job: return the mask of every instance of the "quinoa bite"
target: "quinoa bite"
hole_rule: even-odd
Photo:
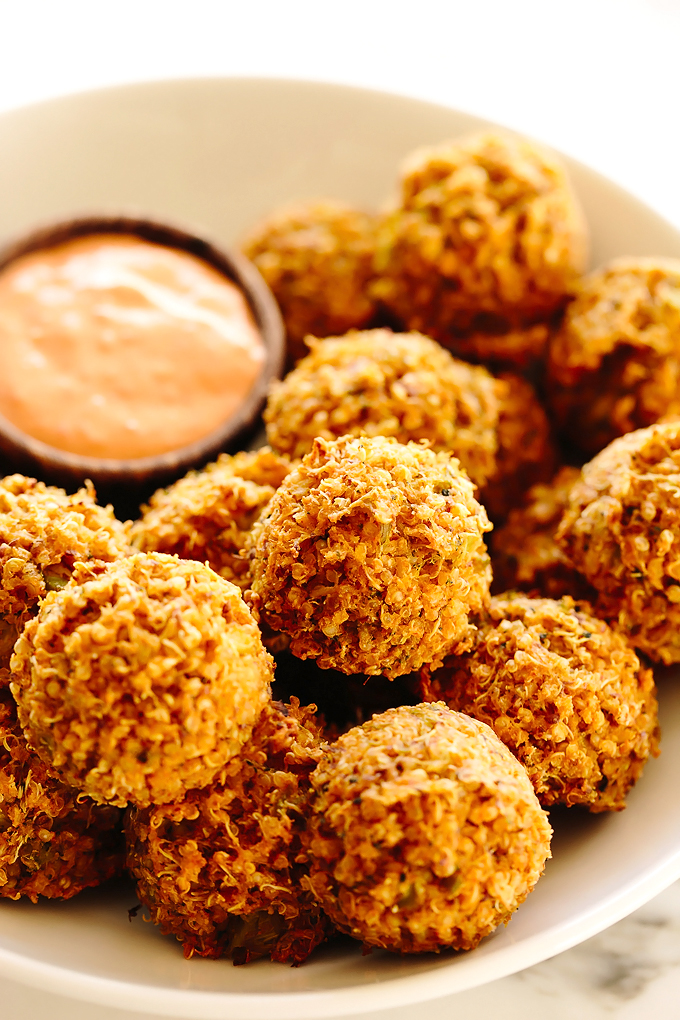
[[[145,552],[157,551],[207,563],[216,573],[245,590],[250,586],[249,559],[242,552],[253,525],[290,469],[290,462],[265,447],[255,452],[240,452],[234,455],[220,454],[217,460],[199,471],[192,471],[169,487],[157,491],[142,509],[142,517],[131,525],[129,533],[131,544],[138,550]]]
[[[550,344],[548,363],[548,392],[555,417],[566,438],[591,457],[619,435],[653,424],[663,417],[680,413],[680,260],[656,258],[625,258],[612,261],[583,279],[567,311],[562,325]]]
[[[310,790],[309,775],[325,754],[313,715],[314,706],[302,710],[294,700],[290,706],[275,702],[266,706],[247,744],[221,770],[207,787],[188,791],[183,797],[168,804],[130,809],[127,820],[128,867],[136,880],[139,898],[164,933],[175,935],[184,946],[184,956],[232,957],[235,963],[245,963],[264,955],[278,962],[301,963],[318,944],[327,938],[334,928],[300,881],[304,872],[301,837]]]
[[[496,378],[482,366],[473,366],[454,358],[436,342],[418,333],[397,334],[388,329],[374,329],[321,340],[310,338],[310,352],[283,381],[272,387],[264,415],[268,440],[274,449],[293,458],[309,453],[316,438],[335,440],[344,435],[393,437],[400,442],[427,441],[432,450],[452,453],[480,491],[479,498],[493,519],[501,519],[531,483],[552,474],[555,452],[548,419],[530,383],[509,372]]]
[[[560,161],[534,143],[511,135],[487,131],[413,153],[402,170],[398,203],[379,225],[374,293],[409,329],[419,330],[447,345],[462,332],[485,333],[484,322],[491,317],[495,332],[526,326],[550,316],[565,304],[586,262],[587,240],[585,221]]]
[[[0,691],[0,897],[14,899],[26,897],[35,903],[39,896],[68,899],[86,888],[98,885],[122,871],[124,863],[124,847],[121,809],[107,805],[98,805],[52,775],[47,767],[28,746],[18,723],[15,704],[6,688]]]
[[[553,439],[549,420],[533,386],[525,379],[513,373],[503,373],[496,379],[499,407],[496,429],[497,440],[496,471],[480,489],[479,498],[494,523],[504,520],[510,510],[521,502],[528,488],[539,481],[547,481],[554,473],[557,463],[557,452]]]
[[[570,490],[569,503],[556,534],[557,544],[598,593],[596,611],[625,635],[632,645],[656,661],[668,665],[680,661],[680,470],[680,421],[671,421],[636,430],[614,440],[582,469],[582,478]]]
[[[101,803],[146,805],[174,800],[186,790],[206,785],[245,743],[270,695],[271,659],[262,644],[259,631],[237,587],[219,577],[206,565],[158,553],[139,553],[111,564],[77,565],[70,583],[63,589],[49,594],[18,640],[11,662],[13,695],[17,699],[19,719],[30,745],[59,777]]]
[[[640,776],[647,758],[658,753],[657,704],[652,670],[644,667],[623,637],[594,615],[589,605],[571,600],[533,599],[514,593],[493,597],[487,618],[480,622],[474,648],[466,655],[449,657],[442,669],[423,675],[422,692],[426,700],[441,701],[489,725],[526,768],[542,806],[583,804],[592,812],[623,810],[627,793]]]
[[[472,363],[485,365],[497,370],[508,369],[522,372],[543,363],[552,331],[551,324],[541,322],[508,328],[508,323],[500,317],[490,316],[478,316],[475,327],[469,330],[451,330],[440,340],[454,355]]]
[[[65,491],[15,473],[0,480],[0,684],[7,683],[7,669],[15,642],[25,622],[34,615],[40,602],[50,590],[58,590],[66,584],[77,562],[95,559],[109,562],[129,553],[129,549],[123,526],[115,518],[112,509],[98,506],[93,486],[89,482],[73,495],[67,495]]]
[[[571,488],[581,477],[580,469],[564,465],[549,483],[538,483],[529,489],[521,506],[511,510],[504,525],[494,531],[491,552],[493,576],[492,593],[497,594],[515,588],[535,597],[560,598],[565,595],[592,601],[597,594],[569,560],[555,540],[556,531],[568,504]]]
[[[253,595],[259,618],[275,630],[289,634],[291,652],[301,658],[316,658],[320,666],[348,673],[382,674],[390,678],[411,672],[427,662],[440,663],[447,652],[466,647],[473,633],[469,617],[487,603],[490,578],[489,561],[482,535],[491,528],[484,509],[474,498],[474,487],[451,455],[433,452],[416,443],[402,445],[392,438],[347,436],[334,441],[320,439],[284,481],[253,530]]]
[[[287,333],[289,362],[295,362],[306,353],[304,339],[307,334],[326,336],[365,326],[375,314],[375,303],[369,292],[369,283],[373,276],[376,217],[338,202],[318,200],[278,210],[252,231],[242,244],[243,251],[255,264],[279,303]]]
[[[391,436],[402,442],[427,440],[433,450],[449,450],[458,460],[478,487],[496,472],[497,424],[499,413],[498,384],[485,369],[457,360],[432,339],[417,333],[398,334],[389,329],[374,329],[323,339],[309,338],[310,353],[281,381],[272,386],[264,415],[268,441],[280,453],[300,458],[311,450],[315,437],[334,440],[344,435]]]
[[[501,923],[506,923],[539,879],[550,852],[551,828],[522,766],[488,727],[439,703],[394,708],[341,736],[312,775],[313,796],[306,838],[310,863],[309,877],[303,880],[339,929],[365,943],[402,953],[437,952],[443,949],[472,949]]]

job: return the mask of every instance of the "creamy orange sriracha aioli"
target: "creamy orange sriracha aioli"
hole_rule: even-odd
[[[206,436],[238,408],[258,377],[266,354],[263,342],[242,291],[214,268],[188,253],[123,235],[97,233],[20,257],[0,272],[0,414],[29,435],[62,450],[82,455],[110,458],[139,458],[173,450]]]

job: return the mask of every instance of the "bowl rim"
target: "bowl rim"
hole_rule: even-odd
[[[62,450],[32,436],[0,414],[0,447],[12,462],[40,469],[47,475],[68,481],[81,482],[87,478],[107,486],[126,483],[141,483],[183,473],[190,468],[206,462],[220,451],[233,446],[256,427],[271,383],[282,375],[285,353],[285,331],[278,305],[257,268],[238,250],[218,245],[206,235],[176,221],[138,215],[129,212],[113,213],[96,212],[43,223],[5,242],[0,249],[0,273],[22,256],[58,246],[71,240],[97,234],[117,234],[134,237],[190,254],[212,267],[238,286],[246,299],[262,338],[265,350],[265,358],[253,386],[237,409],[217,427],[201,438],[165,453],[137,458],[109,458],[81,455]]]
[[[398,999],[399,1007],[419,1004],[466,991],[511,975],[551,958],[577,945],[621,920],[653,898],[680,877],[680,851],[679,847],[642,879],[635,879],[628,884],[623,895],[620,890],[606,898],[593,910],[580,915],[569,923],[557,925],[509,947],[491,979],[480,981],[478,975],[485,970],[486,957],[476,957],[452,993],[447,967],[395,977],[369,985],[289,993],[215,992],[140,984],[73,971],[54,964],[31,961],[17,953],[0,948],[0,973],[11,979],[68,997],[121,1009],[171,1017],[186,1020],[267,1020],[275,1015],[278,1020],[325,1020],[386,1010],[386,994]]]
[[[227,1015],[236,1020],[264,1020],[275,1014],[283,1020],[303,1020],[385,1010],[393,1006],[407,1006],[452,994],[448,968],[391,978],[374,984],[305,992],[261,993],[208,992],[195,989],[158,987],[87,974],[66,967],[35,960],[0,946],[0,975],[78,999],[119,1008],[199,1020],[222,1020]],[[501,967],[497,963],[492,977],[479,977],[485,968],[485,958],[477,957],[452,991],[463,991],[511,974],[556,955],[620,920],[680,877],[680,845],[659,858],[655,866],[568,921],[556,924],[505,949]],[[463,114],[479,127],[519,132],[444,104],[387,90],[310,79],[219,75],[145,80],[74,92],[0,113],[0,120],[37,108],[43,108],[83,97],[129,92],[142,88],[157,89],[215,83],[262,84],[280,88],[310,87],[328,93],[353,93],[358,97],[383,97],[416,107]],[[678,228],[622,186],[578,160],[549,146],[568,161],[568,169],[578,168],[641,211],[672,238],[680,239]]]

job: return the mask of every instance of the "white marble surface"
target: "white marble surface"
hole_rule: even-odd
[[[24,0],[20,3],[0,0],[0,110],[74,91],[134,80],[201,75],[266,75],[338,81],[408,94],[464,109],[536,136],[580,159],[627,187],[680,226],[680,140],[678,105],[680,94],[680,0],[427,0],[401,7],[395,0],[343,0],[342,4],[305,0],[254,0],[245,4],[227,0]],[[628,918],[584,944],[542,964],[493,984],[422,1006],[371,1014],[374,1020],[412,1020],[426,1014],[430,1020],[530,1020],[548,1015],[553,1020],[675,1020],[680,1014],[680,887],[679,883]],[[0,982],[0,1020],[142,1020],[143,1016],[65,999],[4,980]]]

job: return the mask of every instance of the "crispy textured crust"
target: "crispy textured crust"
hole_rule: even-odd
[[[568,507],[556,534],[556,540],[567,556],[598,592],[597,613],[613,621],[635,647],[643,651],[654,660],[669,664],[680,661],[680,421],[659,424],[632,432],[615,440],[582,469],[582,479],[571,489]]]
[[[460,470],[457,461],[445,453],[435,453],[415,444],[402,445],[392,439],[345,437],[335,441],[316,440],[312,452],[287,476],[253,531],[253,588],[261,618],[274,629],[290,634],[292,653],[302,658],[316,658],[320,666],[348,673],[383,674],[390,678],[413,671],[426,662],[440,663],[447,651],[467,646],[471,636],[468,617],[487,603],[491,571],[482,534],[490,528],[485,511],[473,497],[474,486]]]
[[[680,413],[680,260],[641,258],[614,261],[584,279],[550,347],[548,366],[550,400],[557,420],[566,436],[592,456],[617,436],[652,424],[667,415]]]
[[[115,518],[111,507],[104,508],[97,506],[94,489],[90,483],[73,495],[33,479],[17,474],[0,479],[0,683],[7,682],[6,670],[17,637],[26,621],[37,611],[38,603],[50,590],[57,590],[66,584],[76,562],[94,559],[112,561],[129,552],[124,528]]]
[[[128,801],[141,805],[171,801],[188,789],[206,785],[247,740],[268,697],[273,668],[254,621],[237,588],[204,565],[161,554],[138,554],[109,565],[77,566],[71,582],[62,591],[50,593],[18,641],[11,665],[20,721],[31,745],[65,782],[78,787],[97,801],[125,806]]]
[[[495,367],[523,370],[544,359],[551,332],[550,327],[545,323],[537,323],[521,327],[508,329],[508,322],[501,319],[496,325],[492,319],[485,324],[481,316],[482,321],[477,323],[477,328],[466,331],[450,331],[439,339],[453,354],[467,361]]]
[[[127,820],[128,866],[137,881],[138,895],[164,933],[174,935],[183,943],[185,957],[231,955],[238,964],[266,955],[279,962],[301,963],[331,932],[332,926],[300,882],[304,869],[300,839],[309,800],[309,774],[325,754],[313,716],[314,707],[301,710],[295,700],[289,707],[276,702],[266,707],[248,743],[205,789],[189,791],[184,798],[165,805],[131,810]]]
[[[513,373],[503,373],[496,381],[500,407],[497,429],[498,446],[495,473],[481,489],[479,496],[493,522],[502,521],[511,509],[521,502],[527,489],[533,484],[550,479],[557,465],[557,454],[547,416],[531,384]]]
[[[375,304],[368,292],[368,285],[373,275],[376,218],[333,201],[318,201],[281,210],[255,229],[242,245],[245,254],[254,262],[278,301],[287,330],[290,360],[295,361],[306,354],[305,335],[325,336],[343,333],[352,328],[360,328],[369,322],[375,311]]]
[[[157,551],[207,563],[214,571],[244,590],[250,586],[249,559],[241,553],[253,525],[290,469],[290,462],[266,448],[253,452],[241,452],[234,455],[221,454],[216,461],[200,471],[192,471],[168,488],[158,490],[151,498],[148,506],[143,506],[141,519],[133,523],[130,529],[130,539],[133,546],[143,552]]]
[[[316,437],[333,440],[345,435],[390,436],[402,442],[426,440],[434,450],[447,450],[456,457],[480,491],[479,497],[493,519],[502,519],[531,483],[552,475],[556,457],[548,419],[530,383],[509,372],[496,379],[483,367],[469,365],[452,357],[440,345],[419,333],[395,334],[388,328],[311,341],[311,352],[271,393],[265,413],[268,440],[276,450],[296,458],[309,452]]]
[[[524,770],[490,728],[441,704],[394,708],[341,736],[311,778],[315,793],[307,835],[311,864],[308,885],[337,927],[367,944],[405,953],[474,948],[482,938],[508,919],[539,879],[550,851],[551,828]]]
[[[512,328],[548,315],[565,302],[585,264],[587,244],[585,222],[560,163],[550,154],[524,139],[488,132],[413,153],[402,172],[399,205],[383,222],[378,235],[375,293],[410,329],[417,329],[445,343],[453,333],[474,328],[487,315],[499,316]]]
[[[541,803],[545,806],[584,804],[593,812],[624,809],[626,793],[638,779],[649,755],[658,753],[657,705],[652,671],[641,666],[636,654],[623,638],[595,616],[587,603],[576,603],[571,599],[531,599],[512,593],[492,599],[488,620],[481,622],[473,652],[448,659],[443,669],[423,678],[423,696],[428,700],[444,699],[449,706],[487,723],[525,766]]]
[[[25,896],[37,903],[38,896],[68,899],[87,887],[95,886],[117,874],[123,867],[122,811],[114,807],[97,805],[51,775],[46,766],[27,746],[16,716],[16,707],[8,691],[0,691],[0,897],[15,899]]]
[[[504,526],[494,531],[491,553],[493,576],[492,592],[498,593],[513,589],[522,590],[535,597],[560,598],[565,595],[592,601],[596,596],[594,589],[576,569],[555,541],[555,533],[568,504],[571,488],[581,476],[580,469],[566,466],[561,468],[549,484],[539,483],[529,488],[522,506],[511,511]]]
[[[273,448],[292,457],[301,457],[310,451],[316,437],[333,440],[345,435],[392,436],[400,442],[427,440],[433,450],[448,450],[455,455],[478,487],[496,472],[497,424],[500,411],[499,384],[486,370],[455,359],[436,342],[418,333],[396,334],[388,329],[376,329],[321,340],[310,338],[310,352],[281,383],[274,385],[264,414],[268,439]]]

